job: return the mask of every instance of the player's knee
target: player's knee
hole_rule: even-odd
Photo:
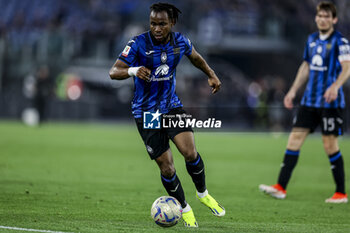
[[[182,152],[183,155],[186,161],[189,162],[187,161],[192,161],[196,159],[197,157],[197,152],[195,148],[189,148],[183,151]]]
[[[161,174],[166,177],[172,177],[175,173],[175,168],[173,164],[170,164],[163,166],[159,169],[161,169]]]
[[[299,143],[303,141],[304,137],[304,135],[297,133],[293,133],[291,136],[291,140],[295,142],[295,143]]]
[[[339,150],[338,142],[336,137],[331,135],[332,136],[323,136],[322,139],[325,152],[329,155],[333,154]]]
[[[288,149],[293,150],[299,150],[301,146],[301,145],[300,141],[296,140],[289,140],[287,146]]]
[[[302,145],[305,138],[305,136],[298,133],[292,133],[289,138],[287,148],[293,150],[299,150],[301,146]]]
[[[323,144],[325,152],[329,155],[333,154],[339,150],[338,146],[334,143],[328,142],[324,142]]]

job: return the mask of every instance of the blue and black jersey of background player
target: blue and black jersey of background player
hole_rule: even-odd
[[[338,31],[334,31],[326,40],[321,40],[319,32],[311,34],[308,38],[304,52],[304,59],[309,65],[310,70],[309,75],[309,79],[303,97],[301,101],[301,105],[310,107],[323,108],[345,108],[344,92],[340,87],[337,99],[328,104],[323,96],[328,87],[329,87],[335,82],[342,70],[341,62],[346,61],[350,61],[350,50],[349,41],[341,35]]]
[[[191,55],[192,49],[192,44],[189,39],[188,39],[179,32],[170,32],[170,41],[166,44],[161,44],[154,39],[150,31],[148,31],[131,39],[123,51],[119,56],[119,59],[131,67],[143,66],[151,70],[150,80],[149,82],[134,76],[134,97],[132,101],[132,112],[135,118],[141,118],[144,111],[154,112],[167,113],[172,109],[182,107],[182,104],[175,91],[176,81],[176,68],[182,57]]]

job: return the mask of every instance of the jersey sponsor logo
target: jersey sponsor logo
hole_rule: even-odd
[[[127,57],[130,51],[131,47],[127,45],[124,49],[122,53],[122,56]]]
[[[150,55],[156,51],[152,50],[149,50],[151,51],[146,51],[145,53],[146,55]]]
[[[319,54],[315,54],[312,58],[311,64],[310,67],[311,70],[320,71],[325,71],[329,68],[327,66],[323,66],[323,59]]]
[[[322,46],[318,46],[317,51],[317,53],[322,53],[322,50],[323,52]]]
[[[158,76],[164,76],[168,74],[169,70],[169,66],[166,64],[164,64],[160,66],[156,69],[155,74],[156,76],[160,75]]]
[[[166,64],[164,64],[158,67],[157,68],[154,74],[152,75],[151,80],[152,81],[167,81],[173,78],[173,75],[165,76],[168,75],[170,67]]]
[[[321,66],[323,65],[323,61],[322,57],[318,54],[317,54],[313,56],[312,60],[312,64],[317,66]]]
[[[150,81],[168,81],[172,79],[173,77],[173,75],[170,75],[165,77],[157,78],[153,75],[154,76],[152,76]]]

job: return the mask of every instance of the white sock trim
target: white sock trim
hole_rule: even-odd
[[[197,194],[199,198],[202,198],[208,195],[208,190],[207,189],[202,193],[201,193],[197,191]]]
[[[185,213],[188,212],[192,209],[190,205],[187,203],[186,207],[182,209],[184,210],[181,212]]]

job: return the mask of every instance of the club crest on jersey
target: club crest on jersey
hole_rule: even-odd
[[[163,51],[161,54],[161,59],[162,63],[166,63],[167,59],[167,55],[166,52]]]

